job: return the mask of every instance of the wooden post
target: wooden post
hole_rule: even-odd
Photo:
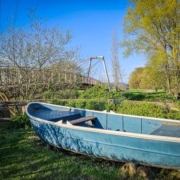
[[[22,106],[22,114],[24,115],[26,110],[26,106]]]

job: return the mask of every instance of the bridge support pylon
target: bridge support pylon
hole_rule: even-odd
[[[106,66],[104,56],[91,56],[89,61],[88,74],[87,73],[88,78],[89,78],[91,66],[91,61],[94,59],[101,59],[103,63],[104,69],[106,76],[106,80],[107,78],[109,93],[110,91],[110,85],[109,76],[108,75]]]

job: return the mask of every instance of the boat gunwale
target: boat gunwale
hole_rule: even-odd
[[[153,117],[141,116],[135,115],[123,114],[112,112],[114,113],[108,112],[106,112],[94,110],[84,109],[72,107],[66,106],[64,106],[52,104],[40,102],[32,102],[30,103],[29,103],[27,107],[32,104],[36,103],[43,104],[47,105],[60,107],[64,108],[65,107],[70,109],[71,111],[71,109],[84,110],[88,110],[88,111],[100,113],[105,114],[109,114],[113,115],[112,114],[117,116],[121,115],[122,116],[132,117],[146,119],[156,120],[161,121],[172,122],[172,121],[176,123],[179,123],[180,126],[180,120],[169,119],[161,118]]]
[[[66,107],[71,109],[71,107],[65,106],[56,105],[47,103],[35,102],[30,102],[26,108],[26,112],[29,118],[30,118],[33,120],[34,120],[47,124],[56,125],[54,126],[61,127],[71,129],[79,130],[84,131],[94,132],[103,134],[107,134],[119,136],[123,136],[142,139],[158,140],[163,141],[180,143],[180,138],[176,137],[164,136],[155,135],[147,134],[134,133],[130,132],[117,131],[105,129],[93,128],[81,126],[77,126],[65,124],[58,124],[59,120],[58,122],[53,122],[39,118],[37,118],[29,114],[28,109],[29,106],[36,103],[48,105],[53,106],[62,107]],[[159,120],[163,121],[179,123],[180,125],[180,121],[179,120],[156,118],[151,118],[154,120]],[[113,115],[118,115],[134,117],[146,119],[152,119],[150,118],[152,117],[140,116],[136,116],[123,114],[113,113]],[[87,110],[89,111],[101,113],[105,114],[111,114],[112,116],[112,113],[97,111],[91,110]],[[73,109],[82,110],[84,110],[85,109],[75,108],[73,106]]]

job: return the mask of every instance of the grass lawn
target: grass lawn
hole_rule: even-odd
[[[126,90],[126,92],[133,93],[140,92],[144,92],[140,89],[128,89],[130,90]]]
[[[38,180],[44,179],[61,180],[81,180],[108,179],[106,180],[114,179],[123,179],[124,175],[120,169],[124,163],[103,160],[86,156],[80,155],[66,151],[61,151],[57,153],[53,151],[47,150],[46,143],[42,142],[34,133],[33,129],[18,129],[20,130],[7,129],[7,125],[0,125],[0,179],[5,180],[27,180],[31,179]],[[159,169],[155,168],[156,177],[164,180],[169,179],[176,179],[180,178],[180,174],[178,171],[170,170]],[[142,180],[143,178],[137,175],[134,179]],[[133,179],[128,176],[127,175],[125,179]]]
[[[122,163],[113,162],[95,158],[85,156],[73,153],[66,151],[60,151],[58,154],[53,151],[47,150],[46,144],[37,137],[32,129],[8,130],[4,127],[0,127],[0,179],[4,180],[7,179],[9,180],[22,179],[26,180],[31,179],[79,179],[77,180],[84,179],[119,179],[121,176],[120,168],[122,165]]]
[[[155,90],[153,89],[130,89],[125,92],[136,92],[134,93],[139,92],[155,92]],[[157,92],[166,92],[162,89],[158,89]]]
[[[155,92],[144,92],[137,89],[138,90],[133,89],[131,90],[129,90],[124,93],[125,98],[129,100],[145,101],[168,101],[173,102],[174,100],[173,96],[169,94],[166,92],[159,92],[161,91]]]

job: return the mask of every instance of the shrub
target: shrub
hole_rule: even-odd
[[[112,103],[114,102],[110,102],[105,104],[105,108],[109,113],[110,109],[112,111],[116,111],[116,104]]]
[[[32,127],[30,123],[30,121],[27,115],[25,114],[19,113],[19,114],[15,116],[11,115],[12,123],[10,124],[10,128],[17,128],[15,129],[23,128],[27,128]]]
[[[85,108],[86,104],[86,100],[77,100],[75,103],[75,107],[80,108]]]
[[[180,120],[180,112],[178,111],[170,110],[166,115],[166,117],[164,118],[173,119]]]
[[[118,113],[127,114],[143,116],[153,117],[166,118],[175,119],[179,119],[180,121],[180,112],[176,111],[169,110],[167,106],[163,105],[159,105],[154,103],[142,102],[131,102],[125,101],[118,104],[117,111]]]
[[[56,91],[50,90],[44,92],[43,95],[43,99],[70,99],[77,98],[78,96],[78,91],[75,89],[68,89],[64,90],[60,90]]]
[[[115,91],[108,92],[107,87],[105,86],[99,87],[101,86],[95,85],[97,86],[90,87],[85,90],[84,93],[81,93],[78,98],[81,99],[124,99],[124,97],[123,97],[121,92],[113,92]]]
[[[86,103],[85,108],[91,110],[96,110],[97,106],[97,105],[93,100],[90,100],[86,101]]]
[[[76,107],[76,102],[73,100],[69,100],[66,102],[66,106],[72,107]]]
[[[51,104],[60,105],[66,105],[66,102],[61,100],[59,100],[53,99],[55,100],[51,100]]]
[[[52,97],[52,92],[48,91],[44,91],[46,92],[43,92],[43,99],[51,99]]]
[[[83,108],[93,110],[97,110],[101,111],[106,110],[109,112],[111,110],[118,113],[125,114],[137,115],[141,116],[154,117],[162,118],[175,119],[179,119],[180,121],[180,112],[178,111],[169,110],[167,106],[148,102],[139,102],[121,101],[120,103],[116,104],[113,102],[108,102],[107,100],[103,100],[93,99],[95,100],[90,99],[86,100],[81,100],[79,99],[75,101],[74,100],[70,100],[67,102],[65,102],[57,100],[52,100],[53,104],[65,105],[70,107]]]
[[[117,110],[118,113],[127,114],[138,115],[143,116],[156,117],[160,117],[165,118],[165,115],[168,111],[167,107],[158,105],[153,103],[141,102],[140,103],[136,102],[130,102],[126,101],[121,103],[120,103]]]
[[[180,110],[180,100],[176,100],[178,101],[174,102],[174,106]]]
[[[115,111],[115,107],[116,107],[114,103],[110,102],[108,104],[107,100],[94,100],[90,99],[86,100],[82,100],[78,99],[79,100],[70,100],[66,102],[59,100],[52,100],[51,103],[54,104],[59,105],[63,105],[71,107],[81,108],[93,110],[100,110],[98,111],[109,110],[107,111],[111,110]]]

